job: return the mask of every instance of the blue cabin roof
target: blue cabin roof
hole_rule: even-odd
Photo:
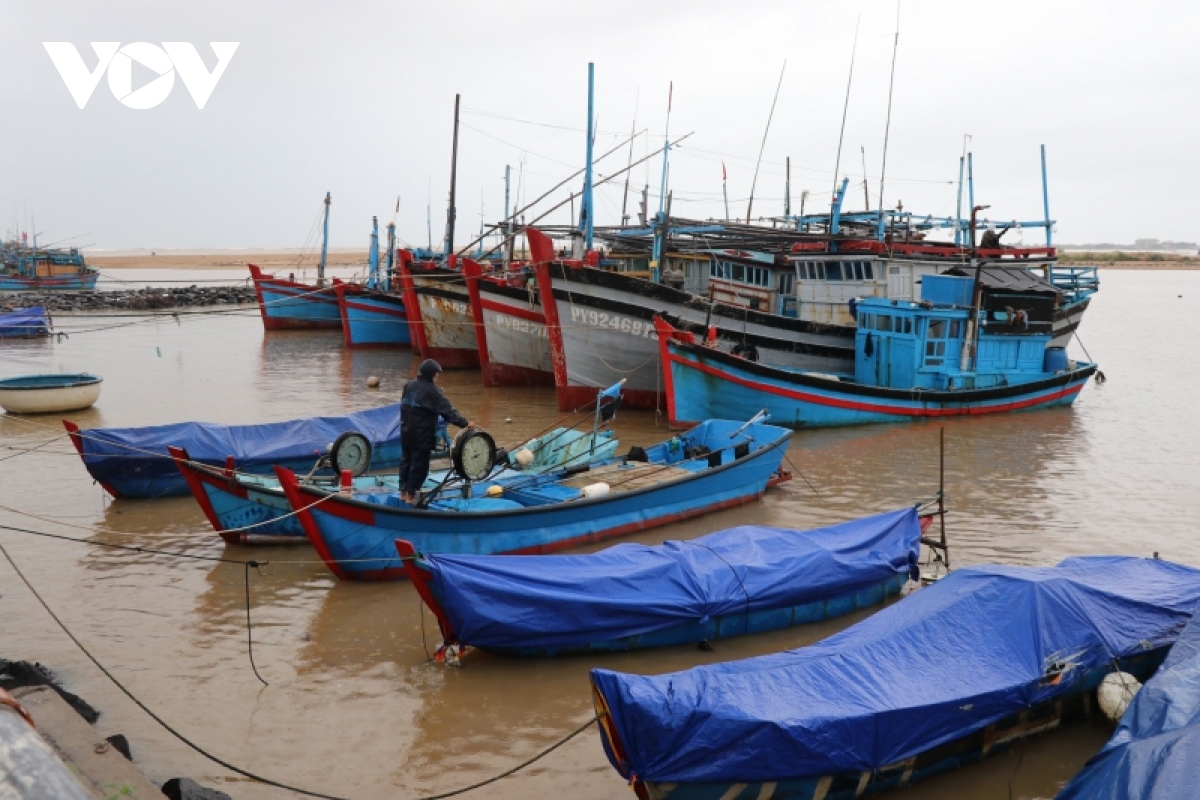
[[[977,354],[966,370],[961,369],[974,286],[974,278],[949,275],[924,276],[921,302],[869,298],[858,303],[855,364],[855,382],[888,388],[942,390],[977,389],[1019,384],[1043,379],[1066,369],[1067,363],[1061,349],[1049,348],[1054,298],[1010,291],[1000,296],[985,296],[979,312]],[[1016,304],[999,306],[999,301]]]

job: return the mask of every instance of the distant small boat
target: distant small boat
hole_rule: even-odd
[[[593,692],[605,754],[639,797],[684,800],[770,797],[779,800],[845,800],[900,787],[983,758],[1014,742],[1087,714],[1096,704],[1092,693],[1108,673],[1119,670],[1144,678],[1154,671],[1200,604],[1200,570],[1155,559],[1098,556],[1071,558],[1050,569],[991,565],[962,568],[847,629],[813,645],[781,653],[652,676],[592,669]]]
[[[768,487],[791,477],[779,468],[792,432],[766,423],[759,417],[747,423],[712,419],[688,432],[621,458],[525,479],[514,485],[487,478],[449,484],[420,509],[404,503],[396,492],[344,494],[303,483],[288,469],[276,469],[290,504],[321,557],[340,579],[393,580],[405,577],[405,570],[394,546],[395,539],[404,538],[425,553],[547,553],[642,530],[757,500]]]
[[[269,474],[275,464],[284,464],[307,474],[334,441],[348,431],[363,435],[369,446],[369,469],[389,469],[398,466],[400,455],[399,431],[400,408],[398,403],[339,416],[314,417],[269,423],[242,425],[190,422],[144,427],[83,429],[68,420],[62,421],[91,476],[115,498],[152,498],[189,495],[189,487],[166,449],[171,445],[186,447],[194,460],[254,474]]]
[[[51,335],[51,320],[43,304],[0,314],[0,339],[13,338],[34,338]]]
[[[1137,692],[1108,743],[1057,796],[1055,800],[1170,800],[1193,795],[1200,783],[1200,616],[1196,616],[1187,626],[1154,676]]]
[[[899,592],[909,578],[917,579],[922,532],[932,518],[909,508],[808,531],[745,525],[684,541],[669,541],[661,545],[622,544],[594,554],[542,556],[418,554],[408,541],[395,542],[410,579],[438,620],[444,642],[438,653],[466,646],[521,656],[554,656],[656,647],[716,640],[820,621],[874,605]]]
[[[21,376],[0,379],[0,404],[8,413],[27,414],[55,413],[90,408],[100,396],[102,377],[87,373],[45,374]]]
[[[313,329],[337,329],[342,326],[334,287],[315,286],[265,274],[258,265],[250,264],[249,268],[264,326],[268,330]]]
[[[215,530],[230,544],[269,544],[309,542],[298,518],[290,514],[291,508],[277,478],[210,466],[192,461],[185,448],[167,447],[194,496]],[[530,449],[532,461],[526,468],[515,469],[509,477],[516,478],[613,457],[619,442],[609,431],[586,433],[559,428],[521,446]],[[365,475],[353,478],[348,490],[354,493],[399,491],[398,471],[387,474]],[[438,486],[445,477],[445,471],[431,473],[424,486],[429,489]],[[328,488],[341,488],[334,477],[305,479]],[[434,452],[434,457],[445,457],[448,451]]]
[[[21,239],[0,243],[0,291],[92,290],[99,279],[99,272],[87,264],[83,254],[78,248],[54,248],[38,247],[34,236],[34,246],[30,246],[24,234]]]

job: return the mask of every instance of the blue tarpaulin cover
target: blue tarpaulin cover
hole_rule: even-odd
[[[0,338],[9,337],[23,337],[32,336],[48,332],[50,323],[44,306],[39,305],[0,314]]]
[[[188,422],[138,428],[95,428],[82,431],[81,445],[85,464],[93,477],[103,483],[130,478],[143,479],[179,474],[166,449],[168,445],[186,448],[192,460],[223,466],[228,456],[234,456],[239,470],[261,471],[286,460],[311,458],[313,463],[341,433],[353,430],[366,436],[376,451],[385,444],[397,444],[399,440],[400,410],[398,403],[340,416],[328,416],[250,425],[228,425],[198,422]]]
[[[1200,616],[1193,619],[1173,646],[1164,664],[1139,692],[1124,714],[1112,739],[1059,796],[1057,800],[1175,800],[1200,795]]]
[[[461,643],[487,648],[566,648],[653,632],[683,622],[705,621],[713,616],[795,606],[833,597],[882,582],[915,566],[919,555],[920,527],[915,509],[910,508],[810,531],[741,526],[688,541],[672,541],[657,546],[622,544],[591,555],[543,556],[427,556],[435,591]]]
[[[1200,570],[1163,561],[1122,557],[1071,558],[1052,568],[989,566],[964,568],[820,643],[787,652],[656,676],[639,676],[597,669],[590,674],[607,705],[628,761],[621,764],[606,746],[617,770],[649,782],[764,781],[853,773],[883,768],[978,730],[1021,709],[1063,695],[1087,671],[1103,671],[1116,658],[1170,645],[1200,605]]]

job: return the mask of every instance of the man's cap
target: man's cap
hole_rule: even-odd
[[[442,370],[441,366],[433,359],[427,359],[419,366],[419,374],[428,379],[432,380],[435,374],[441,372]]]

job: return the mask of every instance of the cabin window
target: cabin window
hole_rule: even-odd
[[[875,318],[875,329],[879,331],[888,332],[892,332],[893,328],[893,317],[886,315],[877,315]]]
[[[946,338],[947,320],[943,319],[930,319],[928,326],[928,330],[927,339],[942,339]]]
[[[858,316],[858,320],[861,327],[865,330],[869,330],[872,326],[873,315],[861,313]]]
[[[950,333],[949,335],[951,339],[956,339],[960,337],[961,333],[961,321],[956,319],[950,322]]]
[[[944,364],[947,345],[946,339],[947,333],[956,328],[958,320],[932,319],[928,323],[925,351],[924,366],[929,367],[940,367]]]
[[[904,320],[904,334],[912,334],[912,319],[907,317]]]
[[[745,269],[744,265],[738,264],[732,264],[732,279],[738,281],[745,281]]]
[[[926,346],[925,360],[924,362],[926,367],[942,366],[944,362],[946,343],[943,339],[938,341],[927,341]]]
[[[841,263],[833,261],[825,262],[826,280],[842,280],[842,274]]]
[[[853,262],[854,279],[857,281],[863,280],[862,266],[862,262]]]
[[[901,271],[901,267],[894,266],[889,268],[889,273],[893,275],[899,275]]]
[[[794,282],[794,275],[790,273],[779,273],[778,290],[781,295],[789,295],[793,292]]]
[[[874,280],[871,262],[863,262],[863,268],[864,276],[866,280]]]

